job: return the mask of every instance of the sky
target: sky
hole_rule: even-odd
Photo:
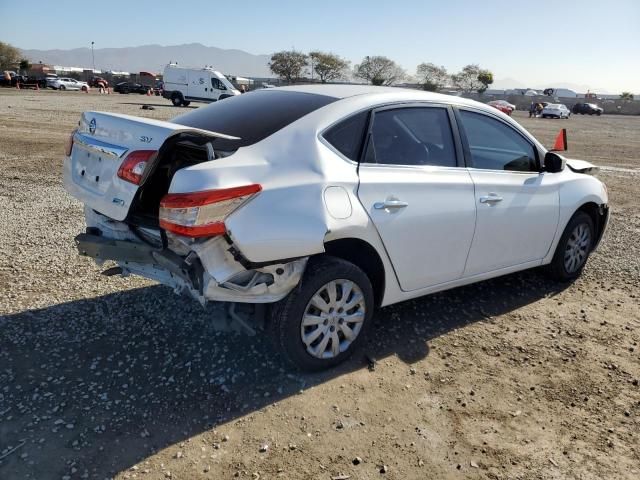
[[[528,0],[441,1],[421,0],[344,0],[206,1],[170,2],[139,0],[95,2],[36,0],[25,2],[0,0],[0,40],[24,49],[69,49],[89,46],[93,40],[96,48],[137,46],[148,44],[173,45],[191,43],[246,51],[255,54],[266,54],[285,49],[331,51],[357,64],[365,55],[384,55],[396,61],[412,75],[420,62],[430,62],[445,66],[451,73],[470,63],[477,63],[493,72],[497,81],[538,88],[548,85],[576,84],[614,93],[625,91],[640,92],[640,0]]]

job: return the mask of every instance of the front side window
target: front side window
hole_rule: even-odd
[[[464,110],[460,110],[460,116],[463,130],[466,136],[471,157],[471,166],[480,169],[516,171],[526,172],[533,171],[538,171],[536,156],[534,146],[515,130],[509,126],[487,115]]]
[[[329,129],[323,136],[330,144],[346,157],[353,161],[358,161],[362,142],[367,124],[368,116],[368,112],[366,111],[352,116],[340,122]]]
[[[375,113],[371,134],[365,159],[366,162],[391,165],[404,165],[456,167],[456,158],[454,144],[447,109],[438,107],[413,107],[385,110]]]

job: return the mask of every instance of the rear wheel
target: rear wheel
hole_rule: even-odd
[[[63,91],[67,89],[66,88],[64,85],[60,85],[59,88],[59,90]]]
[[[189,101],[183,101],[182,104],[184,107],[188,107],[189,106],[191,102]]]
[[[171,98],[172,104],[177,107],[181,106],[182,105],[184,100],[182,94],[178,92],[177,92],[173,94]]]
[[[582,211],[577,211],[567,225],[558,244],[552,261],[548,268],[551,275],[554,279],[565,282],[573,280],[580,275],[585,265],[593,247],[595,238],[595,231],[593,222],[590,216]]]
[[[363,343],[371,322],[374,307],[373,292],[370,280],[362,270],[350,262],[335,257],[325,256],[310,259],[301,283],[286,297],[272,306],[270,316],[269,329],[276,348],[297,368],[308,371],[317,371],[333,367],[350,357]]]

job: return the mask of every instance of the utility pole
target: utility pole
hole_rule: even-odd
[[[95,66],[94,49],[94,41],[91,42],[92,61],[93,71],[92,73],[95,74]]]

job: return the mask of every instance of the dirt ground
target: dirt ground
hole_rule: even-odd
[[[227,332],[221,305],[200,306],[144,279],[100,276],[101,268],[76,254],[73,237],[84,229],[81,206],[61,189],[61,162],[64,142],[83,111],[91,109],[168,119],[181,111],[162,99],[143,96],[0,90],[0,479],[274,479],[640,479],[640,175],[640,117],[604,116],[573,116],[568,120],[530,119],[518,111],[514,117],[547,145],[561,126],[568,128],[569,157],[582,158],[604,166],[600,176],[609,187],[612,221],[599,251],[593,255],[581,279],[571,285],[552,283],[540,271],[529,271],[380,309],[365,352],[377,361],[371,369],[362,354],[339,369],[313,376],[289,371],[261,336],[250,337]],[[141,104],[153,104],[156,110],[141,110]]]

